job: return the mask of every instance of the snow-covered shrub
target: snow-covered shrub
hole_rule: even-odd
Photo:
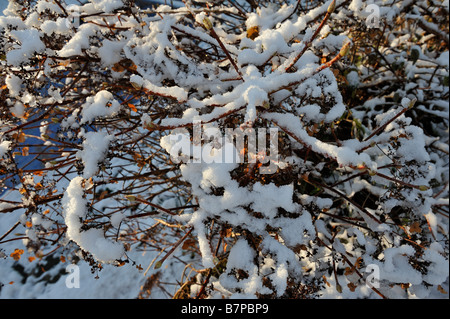
[[[25,212],[16,227],[26,227],[25,242],[29,250],[42,253],[57,245],[82,248],[79,256],[97,267],[100,262],[119,266],[131,261],[126,252],[146,246],[166,253],[153,264],[157,269],[179,248],[192,253],[188,261],[196,275],[185,279],[175,297],[344,298],[421,298],[437,295],[448,289],[448,9],[448,1],[374,1],[369,5],[361,1],[260,1],[258,7],[254,1],[185,1],[185,6],[176,9],[165,5],[143,11],[127,1],[93,1],[69,8],[63,1],[39,1],[27,3],[12,1],[0,21],[2,108],[0,139],[1,173],[10,191],[0,201],[2,214],[21,209]],[[23,196],[20,202],[8,200],[7,195],[18,191]],[[29,167],[37,161],[43,167]],[[18,162],[25,157],[30,163]]]

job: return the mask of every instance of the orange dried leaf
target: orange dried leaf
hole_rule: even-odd
[[[22,249],[15,249],[15,250],[10,256],[16,261],[20,260],[21,256],[24,252],[24,250]]]
[[[367,169],[367,166],[364,164],[359,164],[358,166],[357,164],[357,169],[361,171],[363,171]]]
[[[120,63],[116,63],[111,69],[115,72],[121,72],[125,71],[125,69]]]
[[[231,227],[229,229],[228,227],[225,231],[225,237],[227,237],[227,238],[232,236],[233,231]]]
[[[190,247],[194,247],[196,243],[196,241],[191,239],[186,239],[188,240],[185,240],[182,246],[182,249],[185,250],[189,248]]]
[[[362,266],[362,261],[363,263],[362,257],[358,257],[355,263],[355,267],[358,269],[360,269]]]
[[[402,289],[408,289],[410,286],[410,284],[408,283],[401,283],[400,285]]]
[[[128,102],[128,107],[129,107],[133,110],[131,111],[137,112],[137,110],[135,106],[133,104],[129,103]]]
[[[21,117],[21,118],[27,120],[25,119],[29,119],[27,118],[31,115],[30,114],[29,112],[24,112],[24,113]]]
[[[22,156],[28,156],[29,154],[29,147],[23,147],[22,150]]]
[[[60,256],[60,260],[63,264],[64,262],[65,264],[66,260],[64,256]]]
[[[345,270],[344,276],[345,275],[347,276],[353,274],[354,272],[354,268],[352,267],[353,268],[349,267],[346,267]]]
[[[259,35],[259,28],[258,26],[254,26],[250,28],[247,31],[247,38],[249,38],[253,40]]]
[[[36,171],[32,173],[35,175],[38,176],[43,176],[44,175],[44,171]]]
[[[32,228],[32,223],[29,221],[26,222],[26,227],[30,228],[31,226]]]
[[[328,287],[331,287],[331,285],[327,280],[325,275],[322,276],[322,277],[325,283]]]
[[[70,60],[68,59],[64,61],[60,61],[58,64],[61,66],[67,67],[70,63]]]
[[[354,292],[357,287],[354,283],[351,282],[347,285],[350,290],[350,291]]]
[[[417,220],[416,222],[412,223],[409,228],[409,231],[412,233],[421,233],[422,231],[421,227],[420,229],[420,224]]]
[[[45,215],[49,213],[50,211],[50,209],[48,209],[44,211],[43,214]]]
[[[29,256],[31,257],[28,257],[28,261],[31,262],[35,260],[37,258],[33,256]]]
[[[129,70],[134,71],[138,70],[137,69],[137,66],[133,63],[129,68]]]
[[[17,140],[17,142],[21,143],[25,142],[25,140],[26,138],[24,133],[22,132],[18,132],[20,133],[16,133],[12,135],[13,138]]]
[[[447,294],[447,291],[444,289],[443,289],[441,285],[440,286],[439,284],[437,288],[439,292],[443,294]]]
[[[103,200],[105,197],[109,192],[106,190],[105,190],[101,192],[99,196],[98,200]]]

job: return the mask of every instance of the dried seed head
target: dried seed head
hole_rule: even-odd
[[[333,0],[329,6],[328,5],[327,11],[329,14],[333,13],[336,7],[336,0]]]
[[[414,106],[417,101],[417,98],[415,98],[409,102],[408,107],[410,109]]]
[[[203,23],[205,27],[207,30],[211,30],[213,27],[212,23],[208,17],[206,17],[203,19]]]
[[[340,284],[336,284],[336,288],[337,292],[341,294],[342,292],[342,286]]]
[[[265,109],[269,109],[270,107],[270,103],[268,101],[264,101],[262,105],[263,108]]]
[[[149,130],[153,130],[157,128],[158,127],[155,123],[151,122],[148,123],[147,122],[145,127]]]
[[[143,87],[141,85],[135,82],[131,82],[131,84],[135,89],[139,90]]]
[[[133,195],[128,195],[124,196],[131,202],[134,202],[136,199],[137,198]]]
[[[361,171],[365,171],[367,169],[367,165],[366,167],[365,163],[361,164],[360,163],[357,167],[357,169]]]
[[[346,42],[341,49],[339,53],[340,56],[343,57],[347,55],[349,53],[351,41],[346,41]]]

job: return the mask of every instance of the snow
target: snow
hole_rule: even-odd
[[[98,260],[105,263],[110,263],[121,258],[124,253],[124,249],[122,244],[113,241],[105,238],[102,230],[93,228],[86,230],[82,230],[82,221],[86,218],[88,205],[87,200],[83,198],[84,190],[82,185],[83,181],[83,177],[75,177],[68,186],[62,200],[64,211],[64,218],[67,228],[67,238],[75,242],[84,250],[89,252]]]
[[[46,35],[51,36],[54,34],[64,34],[69,32],[70,30],[69,25],[69,20],[66,18],[59,18],[55,21],[51,21],[51,20],[46,21],[41,25],[41,29]]]
[[[152,93],[175,98],[180,102],[183,102],[187,100],[187,92],[183,89],[179,87],[168,87],[158,86],[145,79],[138,75],[132,75],[130,78],[130,82],[134,85],[132,86],[142,87]]]
[[[83,148],[81,151],[77,152],[77,157],[82,161],[84,166],[83,175],[84,178],[88,178],[94,176],[99,170],[99,164],[101,164],[105,158],[110,144],[114,139],[114,137],[105,132],[99,131],[101,132],[88,132],[81,135],[84,139],[82,146]]]
[[[436,59],[436,63],[437,61],[440,65],[448,68],[450,63],[449,60],[449,51],[444,51],[446,52],[441,53],[438,59]]]
[[[83,49],[90,49],[90,37],[94,36],[99,29],[100,28],[93,24],[83,24],[77,29],[77,33],[66,43],[62,49],[57,52],[60,57],[68,57],[78,55],[83,55]]]
[[[6,84],[8,89],[10,92],[10,94],[16,97],[18,97],[21,90],[22,83],[23,83],[21,79],[17,76],[13,74],[8,74],[8,75],[5,80],[5,84]]]
[[[358,87],[360,83],[360,81],[359,77],[358,72],[354,71],[352,71],[347,74],[347,80],[350,85],[354,87]]]
[[[7,152],[12,142],[8,141],[2,141],[0,144],[0,158],[1,158],[6,155]]]
[[[258,272],[256,265],[254,265],[253,260],[255,256],[253,249],[251,249],[249,245],[244,239],[239,239],[233,246],[229,254],[226,271],[220,276],[220,283],[225,288],[241,288],[244,293],[235,294],[234,298],[254,298],[256,292],[264,292],[267,288],[264,289],[257,272]],[[248,278],[244,279],[238,281],[231,273],[232,271],[238,269],[248,272]]]
[[[409,264],[407,256],[410,256],[414,254],[414,248],[409,245],[402,245],[402,246],[393,248],[389,248],[384,251],[384,263],[381,264],[380,271],[380,279],[388,280],[396,282],[408,282],[414,285],[422,283],[422,277],[420,273],[416,270]]]
[[[356,12],[360,11],[363,5],[363,4],[362,0],[352,0],[349,6],[348,7],[349,10],[352,10]]]
[[[10,34],[19,44],[14,46],[16,48],[6,53],[6,56],[8,63],[14,66],[18,66],[33,57],[34,57],[35,53],[41,53],[45,50],[45,46],[40,39],[39,31],[35,29],[30,29],[26,30],[12,30]]]
[[[81,113],[81,117],[80,124],[89,123],[98,118],[106,118],[115,116],[120,110],[121,106],[117,100],[113,98],[113,95],[109,92],[105,90],[100,90],[102,91],[97,92],[95,96],[86,98],[86,102],[83,106]]]
[[[39,260],[34,252],[26,250],[19,261],[15,261],[8,256],[21,244],[14,240],[1,245],[0,258],[0,299],[114,299],[134,299],[138,297],[141,288],[149,277],[159,272],[151,268],[146,274],[138,266],[145,268],[157,256],[158,251],[126,251],[126,255],[137,264],[127,263],[121,267],[115,267],[115,258],[120,258],[123,247],[112,238],[105,238],[102,230],[95,234],[95,229],[91,240],[87,237],[81,240],[87,242],[86,249],[99,249],[98,255],[106,260],[112,258],[112,263],[102,263],[102,269],[94,273],[89,263],[81,262],[73,264],[69,261],[58,261],[54,266],[42,273],[37,271],[48,266],[52,259],[44,258]],[[86,214],[86,200],[82,198],[84,190],[82,186],[83,178],[75,176],[70,182],[70,189],[66,182],[56,186],[60,188],[65,187],[69,188],[64,198],[67,209],[64,214],[69,213],[70,218],[67,215],[63,216],[61,227],[66,227],[65,219],[73,219],[73,224],[68,220],[76,237],[83,237],[84,231],[80,232],[76,230],[80,224],[77,217]],[[19,219],[22,224],[15,231],[26,233],[24,209],[1,215],[0,234],[5,234]],[[179,276],[185,265],[168,260],[160,274],[162,281],[170,282]],[[162,290],[155,288],[150,296],[155,299],[167,299],[167,294]],[[79,277],[79,288],[72,288],[67,282],[73,280],[73,269],[77,270]],[[42,226],[53,222],[42,217],[33,215],[31,221]],[[8,190],[4,199],[15,201],[20,200],[20,194]],[[64,246],[58,249],[53,257],[57,259],[65,253]],[[6,203],[0,203],[0,211],[13,206]],[[112,221],[119,222],[121,213],[111,216]],[[72,243],[67,240],[63,243],[70,251]],[[23,276],[15,269],[22,269],[27,273]],[[171,294],[175,293],[176,289],[167,288]],[[32,262],[29,257],[35,258]],[[3,143],[0,143],[1,151]]]
[[[124,46],[127,43],[124,41],[113,41],[105,39],[102,43],[102,46],[98,49],[98,53],[101,59],[104,66],[111,66],[120,61],[122,58],[121,54]]]
[[[16,101],[14,104],[10,109],[13,114],[17,117],[22,117],[24,114],[25,108],[24,106],[20,101]]]
[[[36,4],[36,8],[37,12],[41,13],[47,10],[53,13],[57,14],[61,14],[63,13],[62,10],[56,3],[44,0],[38,0]]]
[[[296,0],[289,5],[272,3],[247,14],[238,27],[229,29],[239,11],[222,3],[213,11],[196,9],[192,19],[186,8],[174,9],[167,5],[157,7],[157,14],[117,12],[124,4],[121,0],[91,0],[66,10],[87,15],[79,26],[72,25],[55,2],[37,0],[35,10],[22,19],[19,5],[11,1],[0,20],[4,53],[0,67],[5,69],[5,104],[22,124],[29,109],[39,107],[65,115],[56,131],[61,144],[47,140],[41,144],[75,165],[54,169],[59,161],[46,161],[44,177],[24,174],[18,182],[33,188],[41,182],[63,194],[61,205],[49,206],[49,215],[20,206],[34,204],[36,192],[6,187],[0,202],[0,211],[19,207],[11,213],[1,214],[0,235],[17,226],[0,248],[0,259],[1,298],[43,297],[135,298],[148,277],[158,273],[149,266],[144,275],[134,265],[118,263],[123,258],[130,263],[151,265],[164,251],[133,251],[121,241],[134,219],[128,217],[132,209],[122,209],[122,199],[134,185],[133,175],[145,177],[149,186],[139,196],[151,195],[162,189],[148,175],[168,164],[178,163],[179,173],[167,175],[190,186],[187,192],[196,208],[170,218],[193,231],[201,255],[193,262],[177,250],[182,262],[165,261],[162,281],[173,280],[193,265],[217,270],[219,261],[212,243],[218,239],[210,231],[218,225],[232,231],[232,237],[222,238],[228,245],[228,259],[224,272],[211,279],[215,289],[209,297],[250,298],[266,294],[283,298],[291,280],[301,285],[312,279],[327,279],[320,291],[323,298],[376,298],[380,297],[355,276],[332,273],[331,264],[341,271],[360,257],[369,270],[371,265],[380,271],[380,291],[390,298],[426,298],[437,295],[438,286],[448,287],[448,218],[438,209],[448,206],[448,151],[448,85],[441,85],[448,79],[449,55],[445,48],[430,50],[428,39],[449,39],[431,22],[423,19],[417,1],[399,1],[389,6],[383,1],[370,1],[388,23],[394,23],[406,7],[413,7],[404,19],[422,22],[426,29],[420,40],[397,29],[378,45],[389,64],[404,68],[406,82],[396,84],[394,93],[389,87],[397,77],[381,65],[351,65],[351,59],[341,59],[330,68],[320,69],[322,59],[333,57],[352,34],[353,27],[368,17],[363,0],[337,1],[340,6],[313,42],[308,44],[331,1],[323,1],[312,10],[293,12]],[[26,261],[26,257],[39,257],[32,247],[46,231],[61,235],[57,252],[79,248],[104,267],[96,281],[87,263],[77,263],[82,279],[80,291],[68,288],[65,279],[70,278],[61,260],[47,275],[59,278],[53,284],[45,283],[44,275],[23,277],[15,269],[19,264],[29,271],[39,268],[44,259]],[[284,178],[252,173],[256,161],[242,162],[242,145],[221,137],[227,120],[238,129],[278,128],[289,156],[276,159],[275,172]],[[120,147],[132,141],[136,147],[161,147],[166,151],[147,158],[151,165],[135,167],[130,158],[133,148]],[[11,150],[15,123],[1,122],[0,158],[5,159],[9,152],[20,158],[20,148]],[[347,76],[345,101],[350,93],[372,93],[368,100],[361,94],[361,105],[346,106],[333,70]],[[338,139],[330,130],[341,122],[361,123],[362,139],[352,130],[348,139]],[[35,122],[38,140],[53,132],[59,119],[42,118]],[[362,140],[409,106],[414,97],[418,104],[368,140]],[[152,103],[143,104],[126,119],[122,106],[133,98]],[[27,237],[22,242],[27,248],[20,262],[8,258],[20,241],[13,236]],[[174,208],[181,202],[178,196],[154,199],[161,207]],[[61,93],[75,81],[107,84]],[[417,113],[440,119],[424,129],[417,122]],[[87,58],[94,74],[76,73],[79,61]],[[60,80],[56,72],[68,72],[66,66],[56,64],[61,57],[73,67],[69,78]],[[105,191],[117,196],[96,200],[111,176],[117,177],[117,184],[109,184]],[[198,125],[205,131],[198,142],[188,133]],[[228,54],[202,26],[215,29]],[[310,191],[303,185],[314,186],[314,179],[331,186]],[[311,45],[289,71],[285,70],[307,45]],[[131,64],[130,70],[116,73],[117,63]],[[48,40],[64,39],[56,49],[49,49]],[[362,208],[350,201],[368,194]],[[258,35],[250,40],[245,32],[258,26]],[[157,220],[150,217],[136,222],[157,226]],[[400,206],[402,228],[392,216]],[[413,222],[420,225],[421,235],[412,235]],[[347,19],[350,27],[344,30],[335,26]],[[201,289],[198,283],[191,287],[191,297]],[[36,57],[42,62],[41,70],[30,60]],[[144,140],[155,137],[155,145],[144,145]],[[136,130],[119,126],[128,120]],[[104,120],[115,122],[113,126],[96,124]],[[417,60],[411,61],[410,52],[419,52]],[[438,5],[448,12],[448,0]],[[0,161],[2,173],[9,161]],[[165,128],[188,127],[169,132]],[[408,290],[399,285],[406,283],[412,284]],[[387,219],[380,225],[373,219]],[[40,18],[51,13],[52,20]],[[124,90],[115,90],[116,81]],[[356,290],[349,288],[359,280]],[[324,131],[310,132],[317,127]]]
[[[444,283],[447,279],[449,275],[449,269],[447,266],[448,264],[445,258],[442,256],[443,250],[439,243],[433,243],[430,249],[426,250],[423,256],[424,260],[431,262],[431,267],[428,268],[427,275],[423,276],[423,280],[430,284],[437,285]]]
[[[118,212],[118,213],[113,214],[110,218],[111,225],[116,228],[120,228],[119,227],[122,221],[125,217],[126,216],[122,213]]]
[[[253,186],[253,190],[250,198],[246,198],[252,203],[252,208],[256,211],[262,212],[264,214],[269,218],[275,217],[278,208],[282,208],[286,210],[291,212],[295,210],[296,205],[292,203],[293,191],[293,185],[278,186],[271,184],[262,186],[264,185],[257,183]]]
[[[93,5],[93,6],[97,11],[101,11],[107,13],[109,13],[123,6],[123,2],[120,0],[90,0],[90,1]]]
[[[314,151],[324,155],[335,159],[340,165],[347,166],[354,166],[365,165],[372,170],[376,170],[377,166],[366,153],[357,153],[351,148],[344,146],[339,147],[339,146],[328,144],[316,139],[308,134],[306,130],[302,128],[299,119],[289,114],[267,113],[263,118],[274,121],[280,126],[286,129],[290,132]]]

